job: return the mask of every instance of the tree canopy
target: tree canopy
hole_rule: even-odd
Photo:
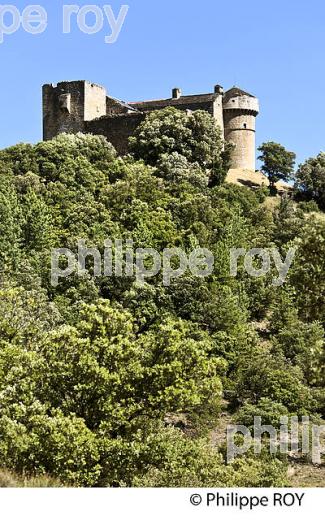
[[[324,417],[324,333],[325,315],[323,299],[325,224],[285,201],[274,210],[264,203],[264,193],[235,185],[211,183],[211,170],[216,178],[223,179],[222,144],[218,130],[200,113],[189,116],[169,109],[150,116],[133,140],[133,155],[121,158],[104,138],[90,135],[64,135],[36,145],[19,145],[0,151],[0,464],[4,468],[35,477],[46,474],[64,484],[78,486],[278,486],[286,485],[287,460],[264,452],[259,457],[250,452],[227,465],[225,445],[211,445],[211,431],[217,428],[226,406],[233,422],[238,416],[249,428],[256,413],[277,424],[282,413]],[[160,272],[140,285],[135,277],[93,276],[91,261],[82,276],[75,273],[53,286],[50,281],[52,249],[67,247],[74,253],[81,238],[91,247],[102,249],[105,239],[132,240],[135,248],[153,248],[161,254],[165,248],[180,248],[188,254],[196,247],[207,248],[215,257],[213,272],[202,279],[188,272],[165,286]],[[282,288],[273,286],[271,272],[261,278],[251,278],[240,263],[237,277],[229,276],[230,248],[274,247],[275,243],[283,258],[290,247],[297,248],[296,259]],[[162,125],[166,125],[166,138],[159,137]]]
[[[276,183],[281,180],[286,181],[293,179],[294,168],[296,156],[294,152],[287,151],[284,146],[274,142],[268,142],[262,144],[258,149],[261,155],[257,158],[262,162],[262,170],[267,176],[269,180],[271,190],[274,190]]]
[[[322,209],[325,209],[325,153],[322,152],[314,158],[310,158],[302,164],[299,167],[296,174],[295,188],[307,198],[314,199]]]
[[[228,170],[231,147],[223,141],[220,128],[212,116],[206,112],[198,110],[190,113],[171,107],[149,113],[130,139],[130,148],[135,158],[142,159],[148,164],[154,166],[159,165],[162,173],[166,167],[166,157],[170,161],[168,175],[173,167],[171,156],[175,160],[182,161],[183,168],[191,170],[191,165],[195,165],[197,170],[203,168],[203,175],[207,176],[211,185],[221,184],[224,180]],[[162,160],[164,167],[160,167]]]

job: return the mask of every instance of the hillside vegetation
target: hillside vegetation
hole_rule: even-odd
[[[5,470],[34,478],[49,477],[70,486],[286,486],[288,457],[268,454],[267,441],[261,455],[248,452],[227,465],[225,442],[215,448],[210,437],[226,410],[233,422],[251,427],[254,415],[262,416],[264,423],[279,426],[280,416],[307,415],[322,423],[325,414],[324,333],[325,314],[324,295],[325,222],[284,198],[275,208],[264,204],[265,192],[223,183],[228,158],[220,145],[214,157],[209,152],[220,137],[210,126],[210,140],[204,138],[204,121],[198,119],[184,136],[181,122],[175,121],[179,132],[167,138],[169,150],[153,136],[154,145],[145,145],[147,133],[135,137],[132,156],[121,158],[104,138],[87,135],[64,135],[36,145],[20,144],[0,152],[0,463]],[[55,288],[51,283],[51,253],[54,248],[67,248],[76,253],[78,239],[85,239],[88,247],[103,249],[104,239],[134,240],[134,248],[152,248],[161,253],[166,248],[180,248],[188,254],[196,247],[208,248],[215,257],[213,273],[201,279],[189,272],[164,285],[161,272],[140,284],[134,277],[92,277],[92,261],[86,273],[62,278]],[[267,275],[257,278],[249,276],[240,261],[237,277],[230,276],[230,249],[277,248],[284,259],[290,247],[298,248],[285,284],[274,286],[275,266]],[[185,142],[178,150],[174,143]]]

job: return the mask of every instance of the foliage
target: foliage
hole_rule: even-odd
[[[159,168],[161,173],[167,173],[167,176],[183,175],[178,170],[186,168],[186,162],[196,165],[196,169],[201,168],[209,172],[210,184],[214,185],[219,184],[224,180],[229,164],[230,149],[228,145],[224,146],[220,129],[211,115],[204,111],[196,111],[189,113],[178,110],[173,107],[169,107],[158,111],[151,112],[137,129],[130,139],[130,145],[133,155],[138,159],[143,159],[146,163]],[[173,174],[171,170],[176,167],[178,173]],[[177,166],[177,162],[182,164]],[[173,161],[176,165],[172,166]],[[167,165],[167,172],[165,170]]]
[[[314,410],[316,405],[312,397],[311,390],[305,383],[302,370],[297,366],[293,366],[282,356],[278,354],[273,355],[261,347],[253,347],[242,353],[239,360],[235,374],[235,386],[236,394],[242,400],[248,400],[256,404],[261,398],[267,398],[282,404],[291,412],[296,412],[299,416],[310,413]]]
[[[313,200],[309,200],[311,201],[303,201],[299,203],[299,209],[300,209],[305,213],[312,213],[319,212],[319,208],[317,203]]]
[[[300,316],[305,320],[309,321],[318,320],[324,325],[325,321],[324,285],[325,283],[324,271],[325,253],[325,222],[310,218],[292,244],[297,247],[294,264],[289,274],[290,278],[290,283],[294,286],[297,295],[296,300],[298,307]]]
[[[222,183],[226,163],[219,131],[210,117],[196,112],[190,115],[171,109],[149,115],[132,142],[133,156],[121,158],[104,138],[88,135],[64,135],[37,145],[17,145],[0,152],[0,465],[7,471],[28,478],[75,486],[276,486],[286,485],[284,461],[264,454],[258,458],[249,453],[227,466],[223,447],[212,447],[207,435],[216,424],[226,397],[236,418],[251,426],[255,413],[276,425],[280,414],[325,413],[324,396],[324,222],[285,198],[273,212],[264,203],[264,193]],[[141,284],[134,277],[94,276],[90,257],[85,275],[62,278],[56,288],[50,284],[51,249],[67,247],[76,254],[78,240],[82,239],[102,252],[105,239],[133,240],[134,248],[155,248],[161,255],[165,248],[179,247],[188,254],[198,247],[208,248],[214,255],[214,270],[208,277],[200,278],[188,272],[172,280],[170,287],[164,286],[161,273]],[[276,247],[283,257],[290,247],[298,248],[284,287],[273,287],[271,275],[253,280],[239,264],[237,277],[229,276],[230,248]]]
[[[268,177],[271,190],[274,190],[276,183],[280,180],[287,181],[292,179],[296,156],[294,152],[287,151],[282,145],[274,142],[268,142],[261,145],[258,150],[262,154],[257,158],[263,162],[262,170]]]
[[[288,417],[289,413],[287,408],[283,404],[275,402],[269,398],[263,397],[255,404],[248,402],[243,405],[235,415],[234,419],[235,423],[248,426],[254,426],[254,418],[261,418],[261,425],[270,425],[280,429],[281,421],[280,423],[281,417]]]
[[[314,158],[310,158],[300,165],[297,171],[296,176],[295,188],[308,198],[315,199],[324,210],[325,206],[325,153],[322,152]]]

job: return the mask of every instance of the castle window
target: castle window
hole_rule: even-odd
[[[244,129],[247,129],[247,124],[245,122],[243,125]]]

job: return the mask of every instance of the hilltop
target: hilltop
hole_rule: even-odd
[[[262,172],[242,169],[235,169],[231,168],[228,173],[226,177],[227,182],[248,187],[254,189],[260,187],[264,187],[269,188],[270,184],[268,179]],[[289,184],[281,181],[280,181],[275,184],[278,192],[279,193],[291,192],[292,188]]]

